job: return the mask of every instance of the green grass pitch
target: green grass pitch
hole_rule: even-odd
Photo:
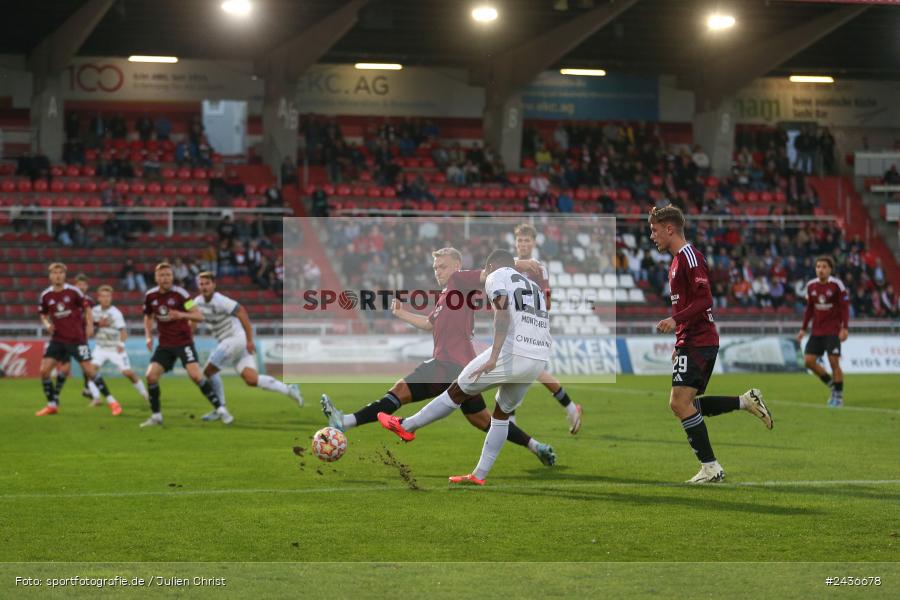
[[[456,414],[419,432],[417,441],[404,445],[375,424],[350,431],[347,455],[333,465],[320,462],[307,450],[312,432],[326,424],[318,406],[318,395],[326,390],[341,409],[355,409],[381,396],[382,384],[305,384],[306,408],[298,409],[289,399],[225,379],[229,405],[237,421],[231,426],[200,421],[209,404],[187,379],[163,379],[164,428],[138,430],[149,411],[124,379],[109,382],[126,413],[114,419],[105,408],[88,408],[74,379],[67,384],[59,416],[37,419],[32,414],[44,404],[39,381],[0,379],[0,563],[0,598],[12,591],[15,576],[102,573],[231,575],[227,589],[194,588],[199,593],[242,595],[240,590],[285,595],[343,580],[342,595],[373,596],[383,582],[402,580],[433,597],[493,597],[499,578],[507,582],[502,595],[548,596],[607,591],[614,597],[672,597],[681,586],[709,585],[713,598],[727,591],[734,597],[819,597],[851,591],[825,588],[824,576],[883,576],[882,586],[853,589],[868,598],[896,597],[900,587],[900,376],[847,376],[845,409],[826,409],[827,389],[810,375],[717,375],[709,386],[711,394],[737,394],[752,386],[762,388],[776,420],[773,432],[743,411],[707,419],[716,455],[727,471],[726,485],[696,488],[680,484],[698,469],[679,424],[667,408],[667,377],[619,377],[616,384],[567,386],[571,396],[585,406],[584,427],[576,437],[568,434],[565,413],[542,387],[533,387],[519,413],[518,424],[541,441],[553,443],[560,460],[555,468],[544,467],[526,449],[507,443],[484,489],[448,489],[447,475],[469,472],[477,462],[484,436]],[[398,464],[406,465],[416,484],[402,478]],[[142,562],[207,564],[135,566]],[[347,562],[381,562],[373,566],[339,564]]]

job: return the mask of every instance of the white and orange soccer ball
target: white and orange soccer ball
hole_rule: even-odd
[[[348,443],[345,434],[336,428],[326,427],[316,432],[313,437],[312,445],[312,449],[315,455],[321,460],[327,462],[334,462],[341,458],[347,449]]]

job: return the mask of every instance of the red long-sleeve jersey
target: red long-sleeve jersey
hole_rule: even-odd
[[[698,347],[719,346],[719,339],[712,313],[712,296],[710,287],[708,266],[703,255],[688,243],[674,255],[669,272],[673,318],[676,322],[676,347]]]

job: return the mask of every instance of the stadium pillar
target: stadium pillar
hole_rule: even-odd
[[[280,173],[280,167],[286,158],[291,160],[292,164],[297,164],[297,139],[299,112],[295,104],[293,91],[296,87],[285,81],[279,81],[266,78],[262,114],[263,136],[263,145],[262,152],[264,161],[272,170],[277,179]]]
[[[50,161],[57,162],[62,160],[64,140],[64,124],[62,93],[62,82],[63,78],[61,72],[44,76],[44,80],[40,86],[41,91],[37,92],[37,84],[32,96],[30,109],[31,131],[31,147],[33,152],[47,156]]]
[[[54,31],[40,42],[28,56],[28,64],[33,76],[33,91],[31,108],[32,150],[46,154],[51,161],[61,161],[64,139],[62,86],[62,74],[72,58],[116,0],[88,0]]]
[[[521,162],[521,153],[523,137],[523,107],[520,93],[498,105],[486,105],[483,115],[483,128],[484,142],[500,154],[507,170],[517,170]]]
[[[732,112],[732,104],[728,102],[715,107],[699,108],[699,102],[693,118],[693,133],[694,143],[701,145],[709,157],[711,174],[721,177],[730,173],[735,146],[734,116]]]
[[[617,0],[594,9],[520,45],[497,54],[487,62],[486,102],[484,112],[483,132],[484,140],[500,151],[507,169],[518,169],[520,164],[523,112],[520,92],[542,72],[639,1],[635,0]]]
[[[299,117],[299,108],[296,102],[296,92],[299,78],[313,65],[342,37],[357,23],[359,11],[371,0],[350,0],[330,14],[291,39],[270,51],[256,66],[257,73],[265,78],[265,90],[263,102],[263,160],[278,178],[283,160],[289,157],[296,165],[297,155],[297,129]]]

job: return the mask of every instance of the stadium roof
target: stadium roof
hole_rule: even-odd
[[[726,47],[748,46],[838,8],[835,4],[804,3],[775,0],[643,0],[559,61],[560,66],[595,66],[618,72],[687,74]],[[462,0],[374,0],[361,12],[359,22],[326,55],[323,62],[356,62],[360,60],[388,60],[409,65],[470,67],[486,54],[515,46],[608,0],[494,0],[502,16],[488,28],[477,27],[468,15],[473,3]],[[340,6],[339,0],[256,0],[252,18],[243,23],[226,17],[219,8],[220,0],[118,0],[81,47],[79,55],[163,54],[191,58],[255,60]],[[900,7],[876,6],[781,65],[773,74],[826,72],[849,78],[900,79]],[[31,0],[4,4],[0,48],[1,53],[27,53],[87,0]],[[737,27],[712,37],[707,31],[704,20],[713,7],[729,5],[738,22]]]

